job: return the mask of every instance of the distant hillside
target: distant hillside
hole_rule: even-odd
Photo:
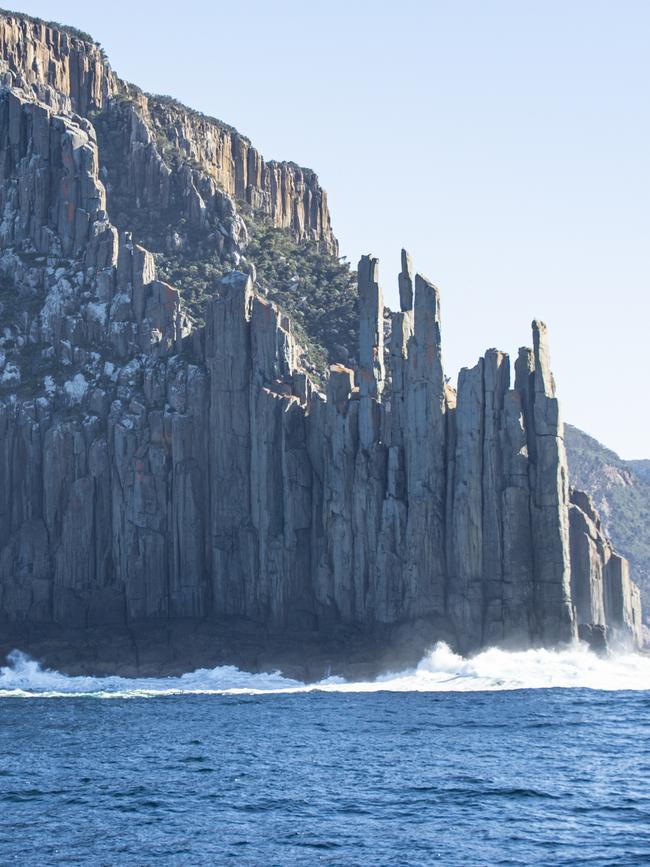
[[[635,460],[628,462],[631,468],[632,467],[636,474],[647,482],[650,482],[650,460]]]
[[[616,548],[629,560],[633,579],[640,585],[647,619],[650,608],[650,460],[626,461],[591,437],[573,426],[566,425],[565,437],[572,485],[591,493],[600,512],[604,525]]]

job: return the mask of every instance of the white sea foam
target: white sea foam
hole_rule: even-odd
[[[258,674],[243,672],[232,666],[220,666],[213,669],[200,669],[178,677],[158,678],[142,678],[71,676],[44,669],[35,661],[18,651],[11,653],[8,666],[0,668],[0,697],[43,697],[92,696],[104,698],[128,698],[191,694],[232,695],[289,694],[313,691],[354,693],[387,691],[404,692],[486,691],[539,688],[585,688],[601,690],[650,690],[650,657],[630,653],[601,658],[593,654],[583,645],[561,651],[537,650],[510,652],[498,649],[488,649],[471,658],[464,658],[453,653],[446,644],[439,643],[415,668],[396,673],[388,673],[368,682],[354,682],[332,677],[310,685],[284,677],[280,673]]]

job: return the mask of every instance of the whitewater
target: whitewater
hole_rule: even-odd
[[[563,688],[582,688],[606,691],[650,691],[650,656],[623,652],[600,658],[582,644],[563,650],[532,649],[515,653],[493,647],[467,659],[457,655],[445,643],[438,643],[415,668],[384,674],[371,681],[349,681],[339,677],[330,677],[314,683],[304,683],[283,676],[279,673],[249,673],[232,666],[221,666],[211,669],[200,669],[175,677],[151,677],[145,678],[70,676],[45,668],[17,649],[8,656],[9,664],[0,668],[0,698],[55,698],[81,696],[111,699],[188,695],[260,695],[297,694],[317,691],[335,693],[420,692],[467,692]]]

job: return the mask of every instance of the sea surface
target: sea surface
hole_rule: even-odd
[[[650,865],[650,659],[632,654],[601,660],[586,651],[508,653],[492,649],[466,661],[439,644],[414,670],[387,675],[371,683],[353,684],[333,679],[309,686],[274,675],[251,675],[226,666],[167,679],[73,678],[44,670],[18,652],[0,673],[0,864],[169,865],[573,865]]]

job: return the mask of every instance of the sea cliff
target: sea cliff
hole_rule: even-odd
[[[561,419],[544,323],[532,322],[532,347],[520,349],[512,372],[508,354],[492,348],[451,387],[441,366],[441,293],[403,254],[399,286],[401,309],[387,323],[376,258],[363,256],[358,267],[358,344],[355,352],[311,377],[289,317],[256,286],[255,262],[246,256],[249,229],[262,220],[334,256],[337,250],[324,194],[313,172],[288,163],[266,163],[247,140],[229,127],[165,99],[147,96],[114,75],[100,48],[85,36],[9,13],[0,13],[0,326],[0,619],[8,636],[66,635],[82,657],[88,634],[153,635],[160,625],[211,623],[230,636],[238,623],[247,635],[310,635],[310,648],[345,634],[368,640],[414,628],[422,645],[443,638],[465,653],[488,645],[553,646],[582,637],[601,649],[608,643],[641,644],[640,596],[623,559],[614,552],[588,496],[570,489]],[[140,242],[147,234],[165,250],[213,250],[224,271],[208,285],[200,322],[179,287],[161,278],[156,256]],[[160,211],[169,216],[162,228],[153,222]]]

